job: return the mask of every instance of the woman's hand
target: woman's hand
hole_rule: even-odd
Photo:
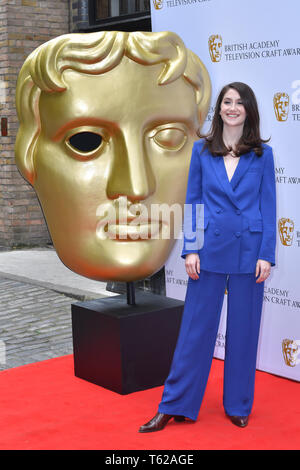
[[[200,268],[200,259],[198,254],[194,253],[191,253],[186,255],[185,260],[185,266],[187,274],[194,280],[196,280],[199,278]]]
[[[259,278],[256,279],[256,283],[259,283],[265,281],[268,277],[270,273],[271,269],[271,263],[267,261],[259,259],[256,264],[256,271],[255,276]]]

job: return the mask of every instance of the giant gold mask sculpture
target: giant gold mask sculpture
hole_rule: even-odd
[[[125,32],[98,32],[87,34],[66,34],[39,46],[26,60],[18,76],[16,103],[20,123],[15,149],[17,165],[21,173],[34,188],[39,198],[56,251],[62,262],[74,272],[94,280],[131,281],[145,278],[161,268],[170,254],[178,229],[171,229],[169,237],[160,237],[165,221],[150,216],[152,206],[165,204],[168,208],[177,203],[182,208],[185,198],[187,177],[192,145],[205,118],[209,104],[211,90],[209,77],[203,64],[197,56],[186,48],[180,38],[173,33]],[[108,219],[112,213],[118,214],[113,220]],[[134,223],[140,217],[139,225]]]

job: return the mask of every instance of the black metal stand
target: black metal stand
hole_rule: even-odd
[[[135,305],[135,291],[134,282],[128,282],[126,283],[127,293],[127,304],[131,305]]]

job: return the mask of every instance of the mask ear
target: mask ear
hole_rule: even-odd
[[[40,89],[34,84],[29,74],[26,65],[21,71],[18,78],[16,93],[16,105],[20,126],[17,134],[15,146],[15,158],[16,164],[21,174],[29,183],[33,185],[35,178],[35,174],[33,157],[35,147],[40,131],[40,123],[38,105],[40,93]]]
[[[211,81],[208,72],[206,68],[198,56],[191,51],[187,49],[187,62],[184,74],[184,78],[196,89],[196,100],[198,107],[198,115],[200,126],[202,126],[207,115],[210,103],[211,95]],[[194,80],[190,77],[197,77]]]

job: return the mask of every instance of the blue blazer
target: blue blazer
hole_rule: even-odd
[[[227,174],[223,157],[214,157],[204,145],[204,140],[198,140],[193,147],[189,172],[186,199],[186,204],[193,208],[192,222],[192,231],[187,228],[187,220],[185,214],[184,233],[184,240],[182,254],[183,259],[188,253],[198,253],[200,257],[200,269],[214,272],[231,274],[255,272],[257,259],[267,260],[275,266],[276,222],[276,200],[274,164],[272,148],[263,143],[263,153],[260,158],[252,151],[241,156],[230,183]],[[202,231],[204,235],[204,244],[195,248],[195,233]],[[204,211],[198,213],[195,208],[200,204]]]

